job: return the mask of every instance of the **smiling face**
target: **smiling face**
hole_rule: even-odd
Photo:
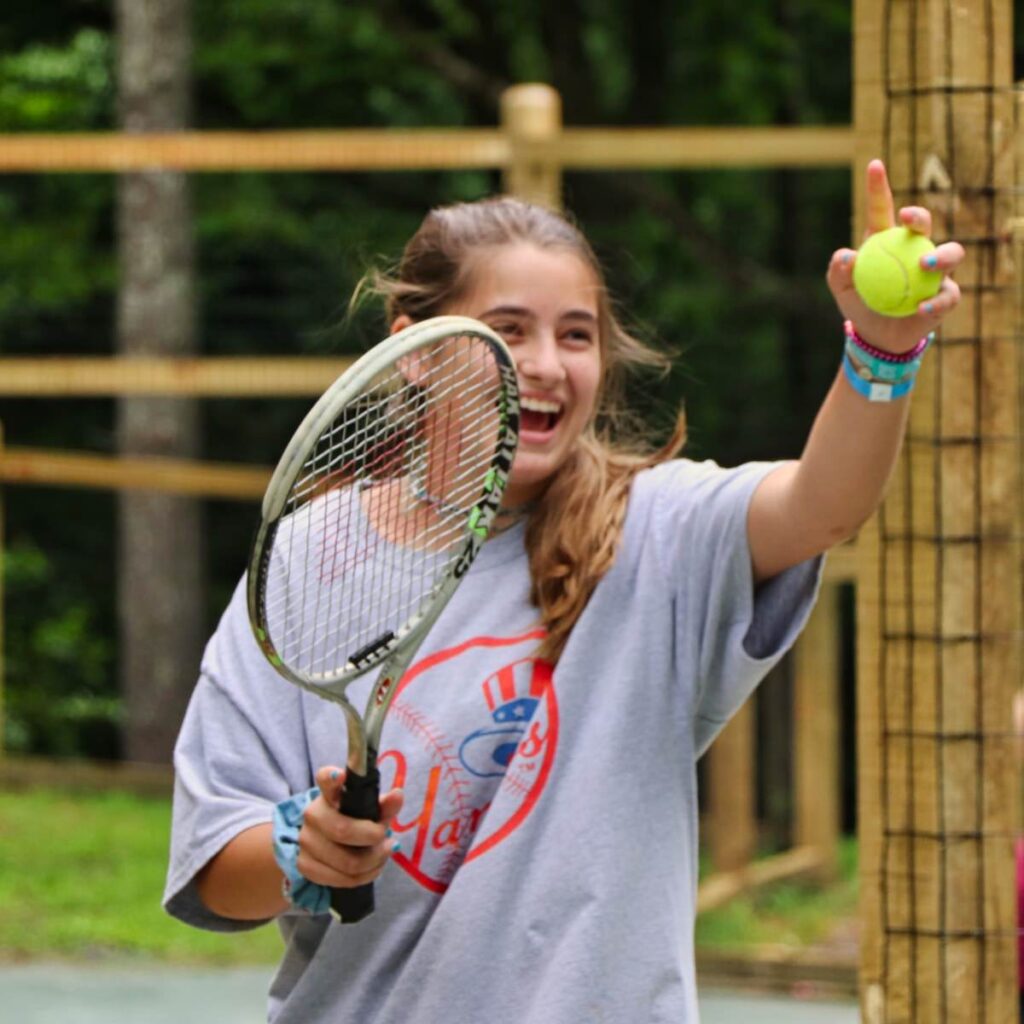
[[[476,258],[465,293],[443,312],[471,316],[487,324],[506,341],[515,360],[520,387],[521,409],[519,445],[504,498],[505,506],[515,506],[536,498],[570,455],[580,435],[592,420],[601,386],[602,360],[599,327],[599,282],[593,270],[580,257],[564,249],[546,249],[524,242],[483,252]]]

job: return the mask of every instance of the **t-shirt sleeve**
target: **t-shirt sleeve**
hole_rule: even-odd
[[[780,463],[750,463],[728,470],[711,462],[677,461],[666,465],[658,482],[651,527],[664,556],[661,561],[676,599],[676,651],[680,672],[694,677],[695,748],[700,755],[767,673],[793,644],[811,612],[817,594],[823,558],[814,558],[789,569],[755,587],[747,531],[748,505],[758,485]]]
[[[168,913],[191,925],[221,932],[254,928],[263,922],[238,921],[213,914],[200,900],[194,883],[197,872],[234,837],[251,827],[270,822],[275,804],[312,784],[298,688],[288,684],[265,661],[252,636],[245,608],[244,585],[238,587],[203,656],[200,678],[192,696],[175,749],[175,781],[169,866],[163,902]]]

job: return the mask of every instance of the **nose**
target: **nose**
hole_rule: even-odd
[[[517,369],[522,377],[543,386],[551,387],[564,380],[566,373],[557,342],[552,333],[536,334],[521,353],[517,361]]]

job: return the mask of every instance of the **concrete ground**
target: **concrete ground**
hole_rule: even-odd
[[[0,1024],[208,1024],[255,1024],[265,1020],[265,995],[270,973],[264,968],[203,970],[32,962],[27,964],[0,964]],[[701,993],[702,1024],[857,1024],[858,1014],[854,1003],[795,999],[778,996],[708,991]]]

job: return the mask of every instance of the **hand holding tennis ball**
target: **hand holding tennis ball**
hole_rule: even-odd
[[[905,317],[915,314],[920,303],[937,296],[944,276],[941,271],[925,269],[922,265],[922,258],[935,251],[935,245],[926,237],[902,225],[870,234],[858,252],[853,271],[853,284],[864,303],[873,311],[888,317]]]
[[[826,280],[843,317],[852,323],[859,337],[878,348],[897,355],[911,350],[949,314],[960,301],[960,289],[952,276],[964,258],[964,248],[953,240],[934,245],[929,239],[933,227],[931,214],[925,207],[909,206],[896,209],[883,161],[871,160],[866,169],[866,237],[859,252],[845,247],[833,253]]]

